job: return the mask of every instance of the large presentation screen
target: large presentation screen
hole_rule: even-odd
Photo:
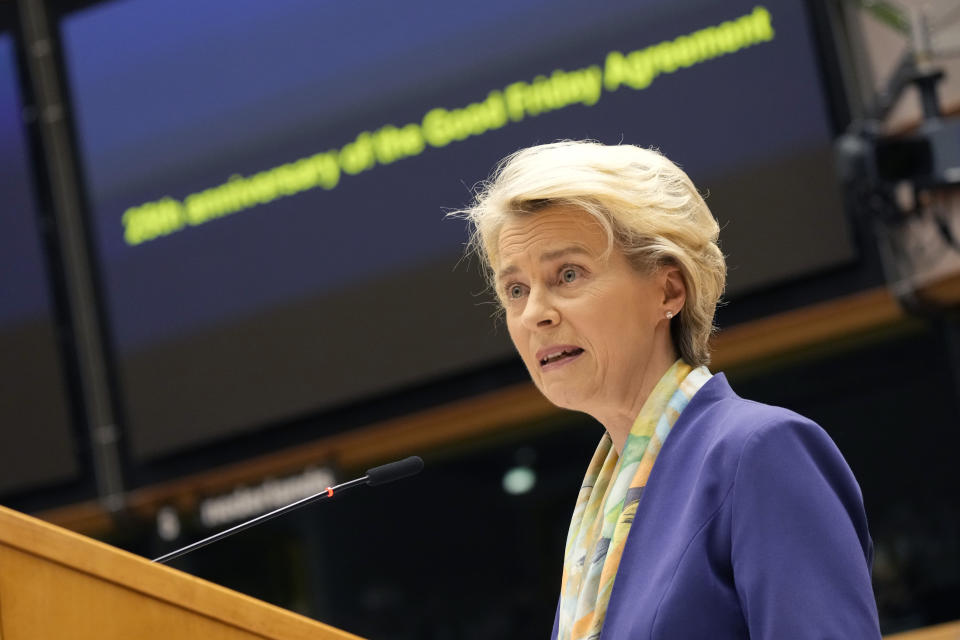
[[[462,3],[436,0],[331,2],[296,0],[212,2],[130,0],[105,3],[63,17],[62,35],[114,347],[119,361],[131,450],[137,459],[155,458],[182,448],[512,358],[505,330],[497,329],[475,265],[459,263],[466,234],[463,222],[443,219],[445,212],[462,206],[500,158],[526,145],[581,138],[658,147],[690,173],[723,225],[723,250],[729,255],[731,297],[847,262],[853,257],[830,164],[831,131],[807,9],[801,0],[767,2],[508,0]]]
[[[43,253],[26,136],[13,41],[10,35],[0,32],[0,499],[7,495],[76,479],[79,469],[74,446],[47,271]]]

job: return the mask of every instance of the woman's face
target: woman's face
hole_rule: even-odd
[[[496,265],[498,294],[505,307],[508,331],[536,386],[553,404],[597,416],[621,406],[624,412],[638,410],[644,399],[637,395],[651,390],[650,377],[655,382],[676,358],[665,313],[682,308],[684,287],[678,270],[669,266],[646,276],[632,267],[621,251],[615,249],[604,259],[608,239],[594,217],[576,208],[556,206],[506,222],[499,235],[499,253]]]

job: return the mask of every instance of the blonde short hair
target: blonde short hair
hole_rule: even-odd
[[[665,264],[679,267],[687,288],[686,304],[671,325],[672,340],[681,357],[693,366],[709,363],[709,344],[716,307],[725,285],[726,261],[717,244],[719,228],[708,207],[687,175],[659,152],[630,145],[609,146],[589,141],[565,141],[522,149],[502,160],[489,180],[481,184],[472,206],[455,214],[467,218],[471,226],[470,249],[480,258],[492,287],[497,269],[499,230],[511,218],[535,214],[548,205],[574,206],[594,216],[608,236],[610,250],[618,247],[637,269],[650,273]]]

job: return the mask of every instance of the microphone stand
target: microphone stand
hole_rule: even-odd
[[[410,457],[369,469],[364,476],[332,487],[267,513],[152,560],[155,563],[165,563],[193,551],[304,506],[325,498],[333,498],[335,493],[364,484],[376,486],[414,475],[423,469],[423,460],[417,456]]]
[[[208,545],[299,508],[327,498],[332,498],[337,491],[341,491],[368,483],[370,475],[365,476],[334,486],[290,504],[261,515],[255,518],[241,523],[223,531],[151,560],[151,562],[162,564]]]

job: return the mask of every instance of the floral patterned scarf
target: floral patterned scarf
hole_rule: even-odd
[[[558,640],[583,640],[599,638],[614,581],[637,505],[657,456],[672,427],[691,398],[713,376],[706,367],[693,368],[681,359],[676,361],[659,381],[644,404],[630,431],[621,457],[617,453],[608,434],[603,436],[586,472],[574,511],[567,539],[561,587]]]

